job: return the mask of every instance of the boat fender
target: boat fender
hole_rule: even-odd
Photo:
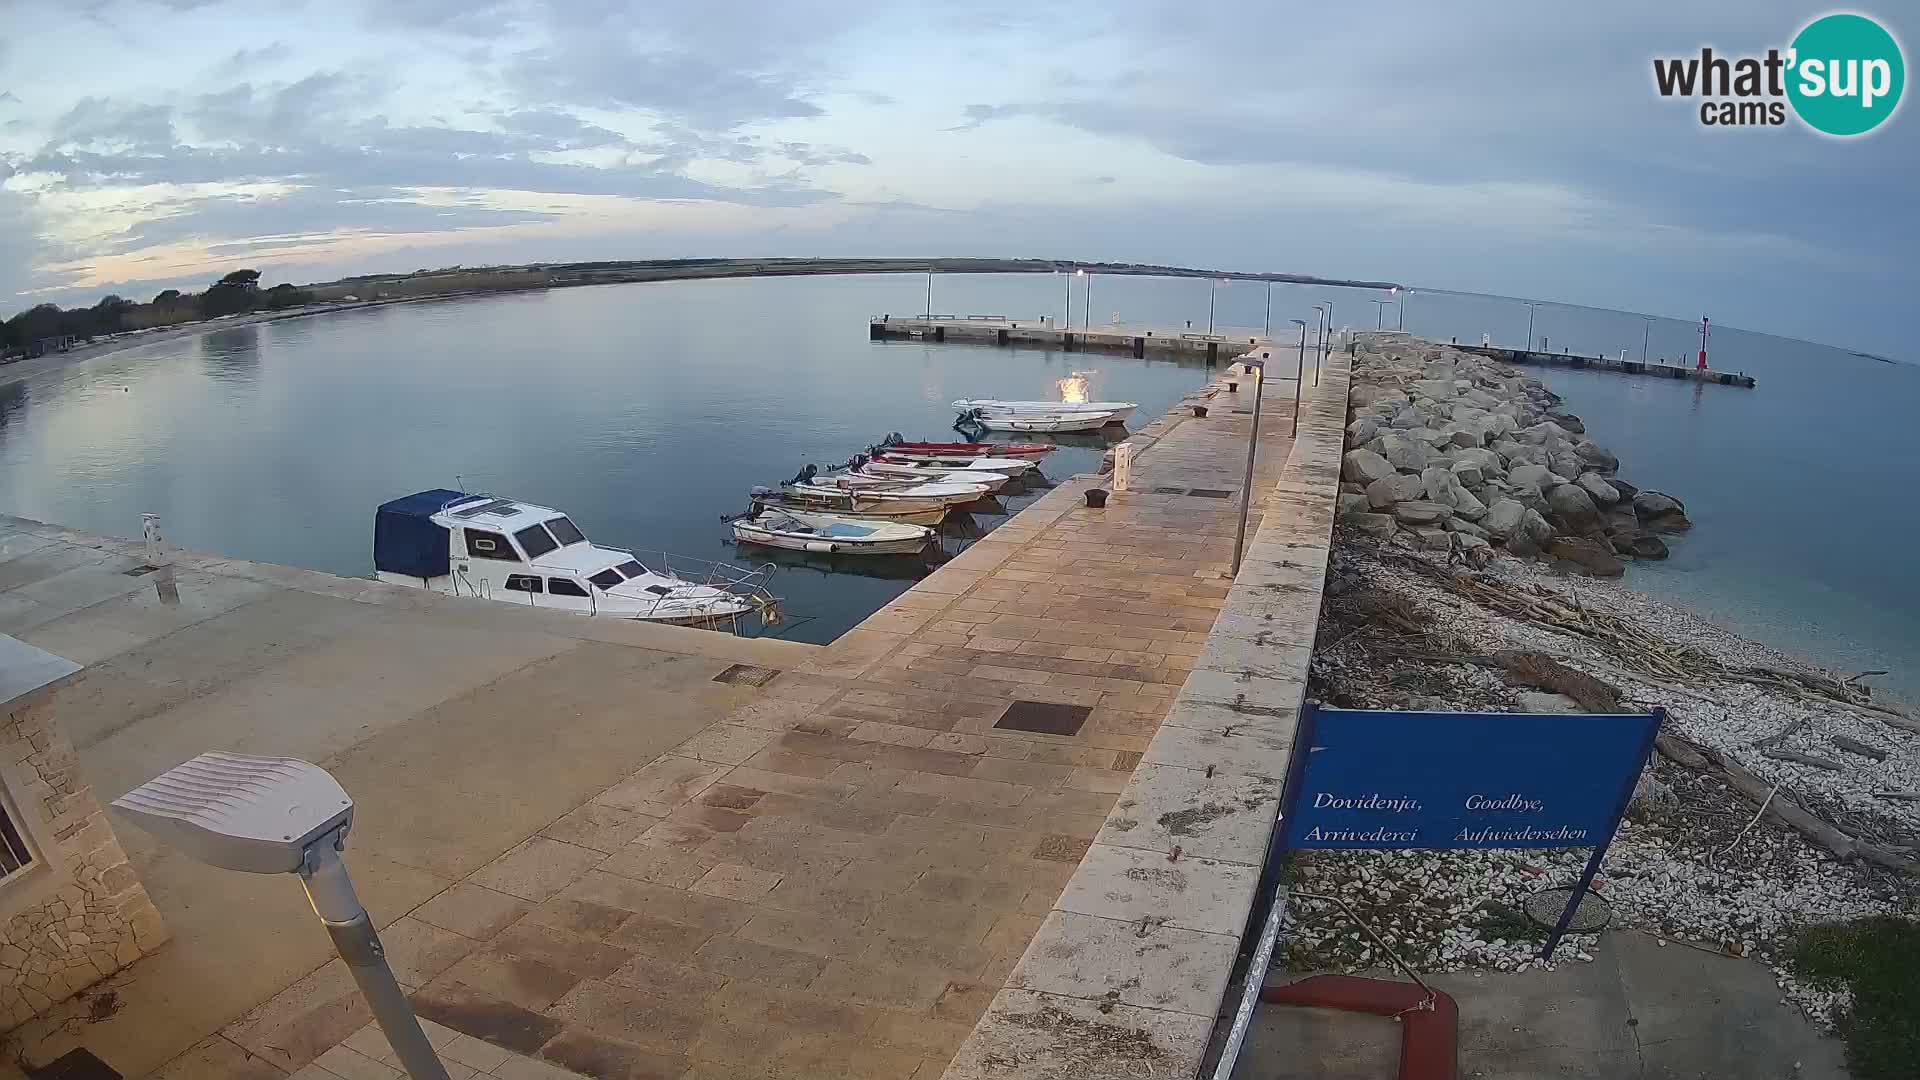
[[[837,551],[837,545],[831,542],[819,541],[808,541],[805,545],[805,550],[812,552],[820,552],[831,553]]]

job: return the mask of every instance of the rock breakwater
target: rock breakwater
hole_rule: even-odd
[[[1377,536],[1449,553],[1475,565],[1486,565],[1498,547],[1510,554],[1548,559],[1567,572],[1615,577],[1624,571],[1622,559],[1667,557],[1664,535],[1692,528],[1681,500],[1665,493],[1642,490],[1618,477],[1618,456],[1587,437],[1586,428],[1541,381],[1498,361],[1400,334],[1363,335],[1356,341],[1339,510],[1340,519]]]

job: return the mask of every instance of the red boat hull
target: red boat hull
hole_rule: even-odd
[[[1036,443],[931,443],[913,442],[891,444],[879,448],[882,453],[897,453],[989,457],[1036,457],[1055,451],[1058,447],[1050,444]]]

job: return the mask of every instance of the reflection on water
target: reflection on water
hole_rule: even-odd
[[[197,341],[201,370],[210,378],[229,383],[252,384],[259,376],[263,327],[259,324],[244,324],[212,331],[189,340]]]
[[[28,381],[22,380],[0,386],[0,443],[5,440],[9,426],[16,423],[29,404]]]

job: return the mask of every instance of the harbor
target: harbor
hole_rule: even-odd
[[[609,1067],[725,1074],[800,1055],[839,1076],[986,1075],[1020,1010],[1048,1001],[1079,1009],[1078,965],[1043,962],[1031,943],[1064,933],[1073,944],[1167,902],[1145,893],[1115,909],[1102,881],[1166,840],[1110,825],[1115,800],[1186,798],[1179,785],[1218,783],[1192,754],[1219,742],[1184,694],[1193,674],[1244,663],[1214,625],[1241,587],[1230,576],[1252,381],[1231,369],[1134,433],[1126,490],[1093,473],[1071,477],[830,645],[821,647],[564,613],[514,610],[486,600],[172,550],[160,583],[143,545],[16,518],[5,521],[11,632],[87,665],[54,701],[103,802],[173,761],[208,748],[301,755],[329,767],[364,805],[349,850],[404,986],[439,1036],[602,1076]],[[59,1011],[20,1030],[30,1061],[85,1046],[129,1075],[272,1078],[377,1049],[360,1031],[369,1019],[295,890],[194,865],[123,827],[127,849],[171,931],[174,944],[115,979],[116,1013],[78,1026]],[[1331,368],[1294,432],[1290,408],[1263,412],[1243,582],[1270,582],[1329,524],[1345,384]],[[1198,964],[1176,1008],[1123,1005],[1103,1024],[1153,1032],[1162,1053],[1197,1060],[1252,891],[1234,862],[1263,847],[1266,824],[1254,813],[1206,826],[1184,842],[1229,883],[1199,932],[1165,930]],[[553,779],[505,800],[479,794],[528,769]],[[1317,588],[1290,597],[1284,626],[1311,626]],[[649,695],[645,724],[626,721],[636,687]],[[1297,705],[1307,646],[1288,685]]]

